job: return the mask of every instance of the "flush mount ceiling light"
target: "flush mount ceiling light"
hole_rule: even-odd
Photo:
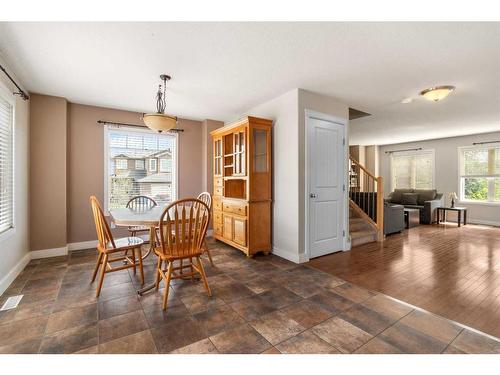
[[[166,82],[172,78],[164,74],[159,76],[163,83],[163,93],[162,90],[162,84],[159,85],[159,87],[156,98],[156,102],[157,112],[155,113],[143,114],[143,120],[146,126],[151,129],[160,133],[168,131],[176,127],[177,121],[177,117],[171,116],[165,114],[166,100]]]
[[[432,101],[437,102],[447,97],[451,92],[455,90],[454,86],[445,85],[447,86],[438,86],[426,89],[420,92],[420,95],[424,97],[426,99]]]

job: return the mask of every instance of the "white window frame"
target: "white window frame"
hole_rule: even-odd
[[[425,154],[432,154],[431,158],[432,166],[431,164],[432,172],[432,184],[430,189],[435,189],[435,149],[426,149],[424,150],[406,151],[398,152],[394,152],[390,154],[390,177],[391,181],[390,183],[391,187],[391,191],[394,191],[396,187],[394,186],[393,163],[393,156],[415,156]],[[415,189],[417,188],[409,187]]]
[[[0,240],[4,240],[9,237],[15,232],[16,224],[16,181],[15,170],[16,172],[15,163],[16,165],[15,156],[16,149],[15,145],[16,135],[15,137],[16,111],[16,104],[15,99],[12,94],[11,90],[0,81],[0,96],[9,103],[12,107],[12,114],[11,135],[10,133],[12,147],[11,150],[11,155],[12,165],[10,166],[11,170],[12,178],[12,183],[11,206],[12,206],[11,221],[10,227],[1,232],[0,233]]]
[[[128,160],[124,158],[116,158],[115,163],[116,163],[115,168],[118,170],[127,170],[128,168]],[[118,167],[118,163],[119,161],[121,162],[125,161],[125,168]]]
[[[143,159],[137,159],[136,161],[135,159],[135,164],[134,166],[135,170],[145,170],[145,160]],[[139,166],[138,168],[138,164],[139,162]]]
[[[153,158],[149,159],[149,171],[152,172],[157,172],[158,166],[157,160],[156,158]],[[151,163],[154,163],[154,169],[152,166],[153,164]]]
[[[168,172],[168,158],[159,158],[159,166],[158,170],[160,173],[163,172]],[[162,161],[166,162],[165,163],[165,168],[162,168]]]
[[[109,185],[108,166],[109,160],[108,150],[109,130],[124,130],[133,132],[137,132],[154,133],[154,132],[146,128],[142,129],[132,128],[124,126],[106,125],[104,128],[103,137],[104,135],[104,214],[109,215],[108,199]],[[175,161],[172,176],[172,181],[174,185],[172,189],[172,196],[174,200],[178,199],[178,193],[179,189],[178,180],[179,170],[178,172],[179,160],[179,137],[178,133],[171,134],[175,139]]]
[[[466,146],[458,147],[458,201],[467,204],[477,205],[496,206],[500,206],[500,201],[494,201],[494,178],[500,178],[500,175],[476,176],[462,176],[462,155],[463,151],[474,150],[487,150],[500,147],[500,142],[498,143],[493,143],[486,145],[480,145]],[[486,178],[488,183],[488,200],[483,201],[475,200],[465,199],[465,186],[464,182],[466,177],[475,178],[473,177],[482,178]]]

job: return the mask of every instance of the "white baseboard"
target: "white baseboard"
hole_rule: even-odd
[[[31,255],[29,251],[9,272],[0,281],[0,297],[4,292],[17,277],[23,270],[30,261],[31,259]]]
[[[98,241],[96,240],[92,240],[90,241],[86,241],[73,243],[69,243],[68,246],[68,250],[70,251],[83,250],[88,249],[92,249],[97,247]]]
[[[49,249],[31,251],[31,259],[38,259],[54,257],[59,256],[63,256],[68,254],[68,246],[64,246],[64,247]]]
[[[500,227],[500,222],[496,221],[475,220],[473,218],[472,220],[468,220],[468,224],[471,223],[469,224],[487,225],[491,226]]]
[[[298,264],[308,262],[309,260],[308,256],[304,253],[298,254],[288,252],[280,249],[276,247],[273,247],[272,253],[278,256],[290,261]]]

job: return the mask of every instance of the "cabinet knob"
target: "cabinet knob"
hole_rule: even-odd
[[[310,193],[310,198],[316,198],[316,194],[312,193]]]

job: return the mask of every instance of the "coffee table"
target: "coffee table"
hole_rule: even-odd
[[[405,228],[407,229],[418,226],[420,223],[420,211],[419,209],[409,208],[404,208],[404,212]]]

